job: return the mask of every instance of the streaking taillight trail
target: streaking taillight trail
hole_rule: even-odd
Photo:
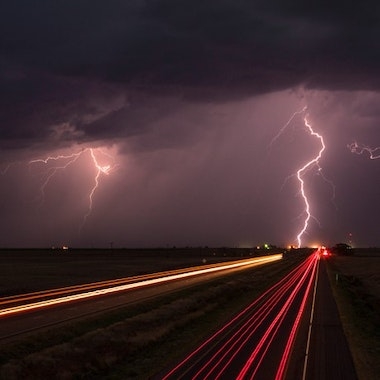
[[[291,351],[301,318],[304,312],[307,301],[316,278],[316,272],[319,260],[319,253],[313,253],[302,263],[248,306],[229,322],[220,329],[161,378],[166,380],[171,379],[239,379],[270,378],[279,380],[284,378]]]

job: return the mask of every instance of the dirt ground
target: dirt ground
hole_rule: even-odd
[[[334,263],[343,274],[349,276],[353,276],[360,279],[367,290],[372,295],[379,299],[380,297],[380,255],[376,255],[366,256],[363,254],[358,255],[350,256],[343,256],[334,258]]]
[[[87,250],[79,250],[71,249],[66,251],[58,249],[52,250],[0,250],[0,297],[80,284],[113,279],[186,267],[238,259],[244,257],[249,257],[253,252],[246,249],[222,249],[200,248],[176,249],[157,249],[145,250],[141,249]]]

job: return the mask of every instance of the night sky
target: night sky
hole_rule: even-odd
[[[266,243],[284,246],[295,243],[306,216],[296,172],[322,149],[319,140],[308,132],[303,117],[323,137],[326,148],[320,160],[303,175],[312,217],[302,239],[302,245],[348,243],[358,246],[380,246],[379,196],[380,159],[371,159],[367,149],[352,153],[348,146],[354,142],[372,148],[380,147],[380,2],[371,0],[353,3],[345,1],[324,2],[253,0],[132,0],[124,1],[75,0],[1,1],[0,10],[0,247],[48,247],[52,246],[93,247],[116,247],[251,246]]]

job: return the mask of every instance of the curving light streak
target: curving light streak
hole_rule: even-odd
[[[79,158],[86,154],[90,157],[92,165],[96,170],[93,187],[90,189],[88,198],[89,200],[88,210],[83,219],[82,228],[93,209],[93,200],[94,194],[98,187],[101,174],[102,175],[109,175],[116,165],[110,164],[104,165],[100,165],[98,155],[106,156],[110,158],[113,163],[113,158],[106,154],[99,148],[85,148],[79,152],[66,155],[49,156],[41,159],[36,159],[29,161],[29,165],[40,163],[47,165],[51,165],[48,169],[46,177],[40,188],[41,197],[41,201],[43,201],[45,197],[45,190],[51,180],[57,173],[57,172],[65,169],[76,162]]]
[[[164,380],[181,378],[196,379],[241,379],[268,378],[283,379],[301,317],[305,310],[305,305],[316,277],[316,270],[319,260],[319,253],[314,253],[290,273],[264,293],[185,358],[162,378]],[[279,357],[277,353],[280,348],[282,353]]]
[[[174,274],[164,275],[160,277],[147,278],[139,281],[83,292],[46,300],[24,304],[6,308],[0,310],[0,317],[12,315],[17,313],[29,311],[37,309],[69,302],[91,298],[99,296],[147,286],[172,281],[179,279],[230,269],[239,268],[244,268],[261,265],[279,260],[283,257],[281,254],[236,261],[226,264],[218,264],[201,269],[188,268],[186,272],[178,273],[174,270]]]
[[[347,145],[348,149],[353,153],[360,155],[361,155],[365,152],[369,154],[369,159],[374,160],[380,158],[380,147],[372,148],[363,144],[359,144],[356,141],[352,143]]]

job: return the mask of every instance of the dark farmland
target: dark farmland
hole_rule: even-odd
[[[230,248],[170,248],[168,249],[31,249],[6,249],[0,250],[0,266],[1,270],[0,283],[0,297],[42,290],[119,278],[167,270],[238,259],[245,257],[271,254],[272,250],[261,250]]]
[[[165,295],[151,301],[122,308],[118,310],[88,319],[75,321],[57,329],[53,328],[5,345],[0,349],[0,377],[37,379],[50,377],[70,379],[79,378],[132,378],[148,378],[171,363],[201,340],[218,326],[226,321],[247,303],[262,292],[264,288],[281,277],[305,256],[301,254],[288,259],[248,270],[241,273],[205,283],[170,295]],[[216,252],[209,250],[210,256],[205,255],[205,250],[189,250],[180,259],[166,260],[166,264],[188,266],[192,260],[197,266],[206,257],[207,262],[234,259],[242,255],[242,250],[231,250],[229,255],[221,248],[219,258]],[[147,256],[151,255],[153,269],[158,270],[157,263],[158,259],[171,259],[172,249],[162,255],[149,251]],[[101,263],[105,256],[99,252],[100,257],[86,260],[86,252],[82,253],[81,260],[85,261],[84,271],[90,272],[89,261]],[[79,265],[80,260],[65,256],[66,267],[71,268],[73,262]],[[116,256],[113,265],[126,259],[116,257],[120,252],[116,252]],[[65,264],[57,265],[63,275]],[[88,278],[94,279],[94,272]],[[34,260],[31,267],[36,268]]]

